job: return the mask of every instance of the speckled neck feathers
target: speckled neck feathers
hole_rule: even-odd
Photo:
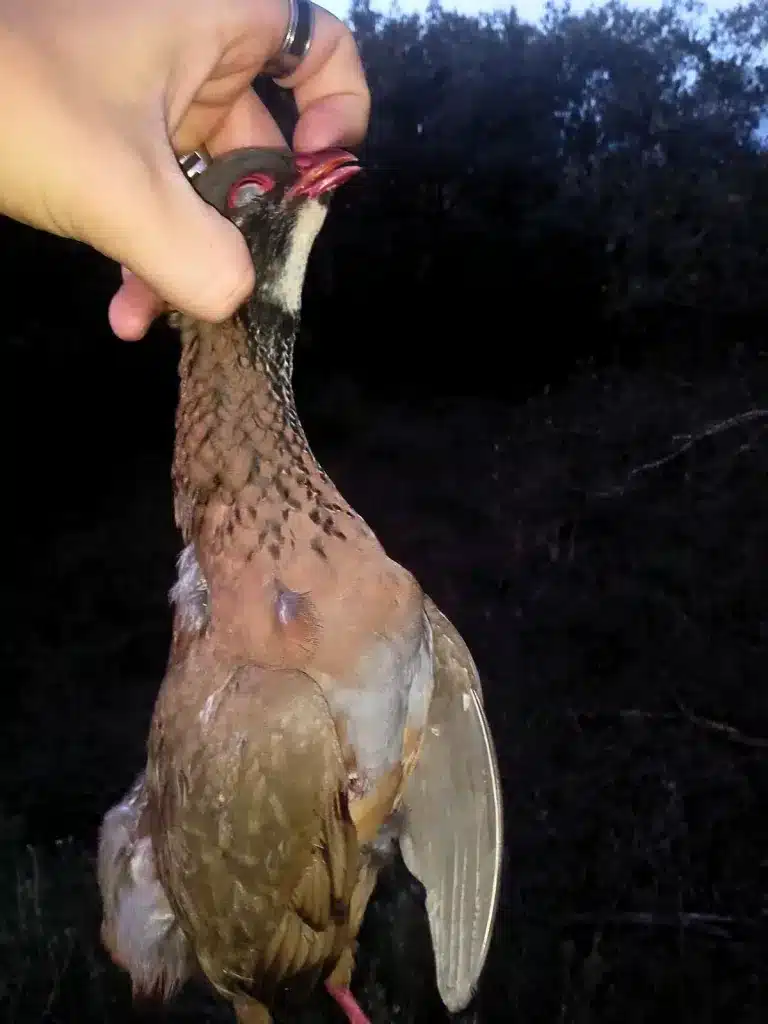
[[[303,467],[305,472],[317,471],[296,411],[291,384],[293,349],[296,326],[295,316],[275,306],[263,306],[260,326],[254,327],[253,312],[259,317],[261,310],[243,311],[225,324],[211,325],[184,319],[181,324],[180,392],[176,420],[176,440],[173,469],[177,523],[187,543],[196,537],[203,525],[202,520],[208,501],[216,494],[227,506],[236,502],[249,486],[255,487],[261,500],[268,482],[274,486],[290,467]]]
[[[239,528],[257,526],[257,507],[280,506],[280,516],[266,518],[256,531],[255,544],[277,558],[285,538],[285,523],[306,502],[318,499],[318,485],[332,487],[313,456],[297,414],[291,382],[294,344],[300,318],[300,292],[311,244],[323,219],[317,219],[306,227],[299,219],[281,260],[269,266],[255,254],[257,285],[248,302],[226,323],[211,325],[181,315],[176,322],[181,331],[180,385],[173,470],[176,518],[186,542],[202,540],[209,549],[217,549]],[[207,523],[205,517],[213,499],[230,514]]]

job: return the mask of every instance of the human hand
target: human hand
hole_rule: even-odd
[[[253,288],[253,267],[239,231],[197,196],[178,165],[176,156],[205,146],[212,155],[238,147],[287,145],[277,126],[249,84],[282,45],[289,14],[287,0],[46,0],[0,0],[0,74],[5,80],[1,101],[3,132],[0,136],[0,212],[36,227],[86,242],[123,265],[123,283],[111,302],[109,316],[114,333],[126,340],[140,339],[166,304],[212,322],[228,317]],[[278,84],[293,89],[300,115],[292,142],[296,152],[359,143],[366,131],[371,101],[356,46],[348,28],[322,8],[315,8],[315,27],[309,51],[294,73]]]

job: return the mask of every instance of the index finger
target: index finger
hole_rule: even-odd
[[[345,24],[321,6],[313,5],[315,9],[314,29],[309,51],[293,74],[278,81],[279,86],[293,89],[299,113],[299,119],[294,133],[293,148],[297,151],[313,151],[336,145],[356,145],[364,139],[370,114],[371,98],[362,63],[354,38]]]

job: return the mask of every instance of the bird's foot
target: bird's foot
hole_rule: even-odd
[[[347,1017],[349,1024],[370,1024],[369,1018],[363,1012],[349,988],[344,986],[335,986],[326,981],[326,986],[327,990],[343,1011]]]

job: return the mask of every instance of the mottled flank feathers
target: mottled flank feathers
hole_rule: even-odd
[[[98,853],[98,873],[103,902],[104,923],[101,934],[113,958],[130,974],[135,995],[152,995],[167,999],[186,981],[191,972],[191,957],[187,941],[179,927],[156,873],[151,837],[141,829],[146,802],[146,788],[141,774],[123,801],[111,809],[105,817],[100,831]]]
[[[177,580],[169,592],[169,599],[176,608],[181,627],[194,633],[202,631],[208,619],[208,588],[195,553],[194,545],[190,543],[181,552],[177,561]]]

